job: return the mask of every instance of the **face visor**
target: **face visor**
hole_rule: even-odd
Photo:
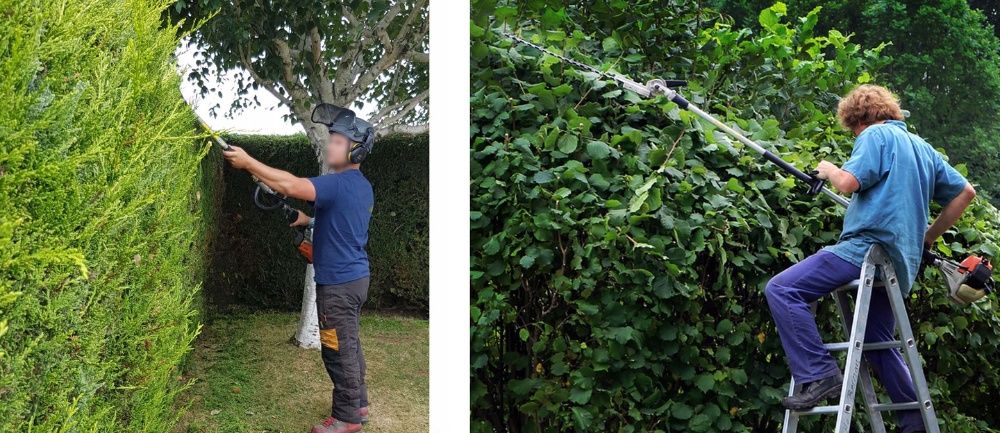
[[[357,117],[354,111],[347,108],[325,103],[320,103],[313,111],[311,117],[312,122],[326,125],[329,133],[338,133],[348,137],[351,141],[364,144],[369,140],[372,135],[372,126],[366,121]]]

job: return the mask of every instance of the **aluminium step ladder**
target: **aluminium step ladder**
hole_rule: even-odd
[[[800,416],[824,414],[837,414],[835,433],[849,433],[855,409],[855,393],[859,380],[864,403],[863,409],[868,413],[873,433],[886,433],[882,412],[919,409],[927,433],[939,433],[939,428],[909,321],[895,272],[888,257],[882,247],[875,245],[868,250],[862,266],[860,278],[833,291],[842,320],[844,331],[850,337],[848,342],[825,344],[829,351],[847,351],[843,385],[838,405],[819,406],[803,411],[786,410],[782,433],[796,433]],[[899,348],[909,369],[916,391],[918,401],[902,403],[880,403],[874,390],[868,366],[861,353],[866,350],[879,350]],[[900,340],[864,344],[864,339],[871,296],[875,288],[883,288],[887,290]],[[802,386],[792,378],[789,388],[789,396],[799,392]],[[855,307],[852,312],[847,293],[856,290]],[[882,281],[876,283],[877,270],[881,271]]]

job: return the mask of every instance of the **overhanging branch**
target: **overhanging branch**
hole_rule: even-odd
[[[427,133],[429,132],[429,125],[425,122],[424,124],[412,125],[402,125],[398,124],[385,128],[379,128],[377,131],[377,136],[379,137],[396,134],[413,135],[417,135]]]

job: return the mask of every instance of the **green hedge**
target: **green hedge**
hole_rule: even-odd
[[[178,379],[178,367],[197,332],[198,291],[205,271],[205,255],[215,217],[213,160],[202,163],[208,144],[194,138],[194,118],[179,92],[179,80],[172,57],[178,42],[173,29],[161,29],[160,12],[168,2],[140,0],[85,0],[66,2],[12,0],[0,4],[0,200],[0,431],[169,432],[178,416],[172,401],[185,382]]]
[[[488,29],[503,20],[474,15],[472,28],[471,269],[471,380],[473,432],[552,432],[591,431],[632,432],[778,432],[789,372],[762,290],[770,277],[838,238],[844,211],[824,197],[806,196],[802,187],[739,143],[664,98],[645,100],[525,46],[516,46]],[[845,162],[854,140],[833,118],[837,96],[872,77],[864,71],[879,58],[876,50],[864,51],[841,34],[812,35],[818,13],[791,19],[780,4],[761,13],[762,32],[756,34],[734,28],[697,8],[664,8],[654,3],[598,1],[582,6],[550,9],[543,3],[473,1],[504,15],[537,43],[563,50],[588,63],[614,67],[639,79],[680,76],[691,80],[686,97],[773,149],[798,167],[812,167],[821,159]],[[1000,323],[995,298],[963,309],[948,302],[940,275],[931,269],[909,298],[909,308],[944,431],[985,431],[1000,424],[994,397],[1000,389],[1000,372],[990,368],[1000,356]],[[965,255],[964,245],[994,257],[1000,250],[1000,212],[979,199],[937,248],[955,256]],[[822,302],[819,320],[825,335],[840,336],[832,302]],[[831,419],[812,417],[802,431],[831,431]]]
[[[428,138],[423,135],[415,137],[383,137],[376,140],[375,151],[361,167],[374,188],[375,202],[368,246],[372,276],[369,305],[378,308],[402,309],[427,314],[429,281],[428,276]],[[227,166],[224,170],[223,222],[206,291],[211,302],[222,305],[233,303],[293,310],[300,306],[305,264],[292,245],[293,231],[287,228],[280,211],[261,211],[253,205],[251,193],[254,186],[246,173],[234,171]],[[287,170],[299,176],[315,176],[318,171],[315,153],[305,136],[230,135],[226,137],[230,143],[244,148],[252,155],[267,164]],[[299,209],[308,209],[303,203],[299,203]]]
[[[255,185],[247,173],[224,164],[221,212],[218,240],[214,245],[211,269],[205,284],[206,299],[211,305],[246,304],[265,308],[296,309],[301,301],[306,264],[293,246],[294,231],[288,227],[281,210],[265,211],[254,206],[252,195]],[[314,176],[319,172],[315,153],[304,136],[226,135],[225,139],[232,145],[239,146],[264,163],[287,170],[299,176]],[[296,207],[306,209],[305,203],[297,202]],[[219,155],[218,148],[212,152]]]

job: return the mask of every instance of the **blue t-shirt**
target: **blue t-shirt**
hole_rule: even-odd
[[[966,179],[944,160],[938,152],[917,135],[908,132],[904,122],[892,120],[869,126],[856,139],[851,156],[841,169],[853,174],[861,186],[853,195],[845,216],[842,234],[837,244],[823,248],[860,267],[870,246],[875,243],[882,244],[890,258],[905,296],[916,279],[922,255],[922,245],[927,228],[930,199],[945,206],[962,191],[967,183]]]
[[[352,169],[337,173],[333,173],[310,178],[316,190],[315,211],[315,220],[313,232],[313,257],[316,283],[320,285],[341,284],[369,276],[369,262],[365,248],[368,238],[368,229],[374,203],[372,186],[359,170]]]

